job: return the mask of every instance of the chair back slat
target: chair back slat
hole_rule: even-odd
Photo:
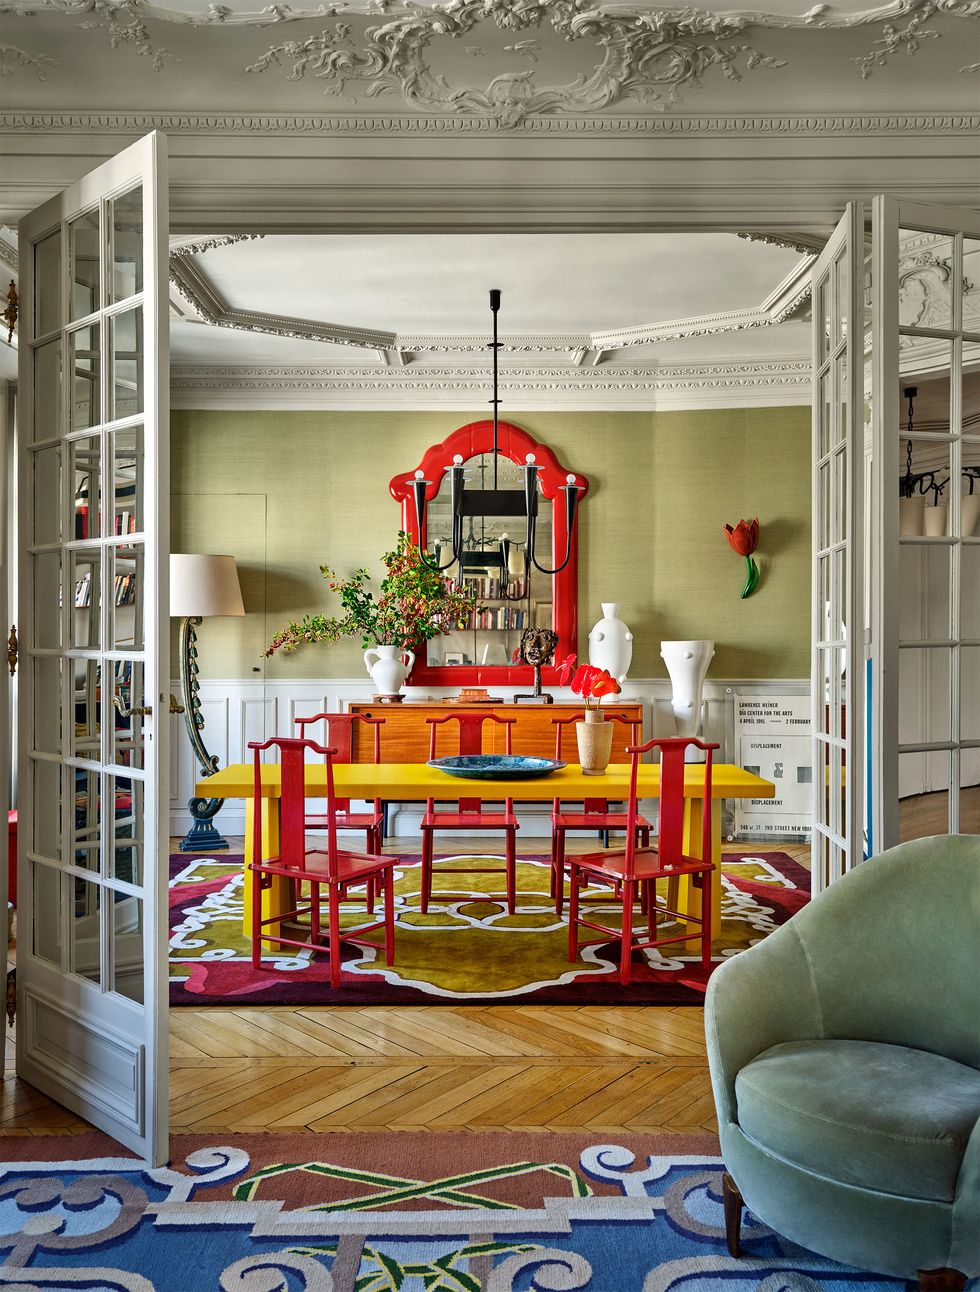
[[[254,816],[253,856],[262,857],[261,803],[262,775],[262,752],[273,747],[278,751],[280,764],[280,844],[277,859],[283,866],[302,868],[306,852],[305,817],[306,782],[306,750],[325,756],[330,866],[331,875],[335,874],[337,865],[336,826],[337,801],[333,793],[332,760],[336,752],[308,739],[296,737],[274,737],[264,742],[249,742],[249,748],[254,751],[254,785],[256,801]]]
[[[552,719],[556,732],[555,758],[560,761],[564,760],[564,737],[571,724],[585,720],[584,710],[573,714]],[[641,722],[619,714],[606,714],[606,720],[631,728],[628,746],[637,746],[642,739]],[[609,801],[605,799],[590,798],[583,801],[583,814],[605,815],[609,810]],[[560,811],[560,799],[554,799],[554,808],[556,812]]]
[[[702,857],[711,858],[712,807],[712,753],[720,747],[717,743],[707,743],[695,738],[654,738],[642,745],[632,746],[626,750],[632,757],[632,762],[627,821],[625,876],[632,879],[635,875],[636,823],[638,814],[637,785],[639,763],[642,755],[655,748],[660,751],[660,773],[657,851],[662,866],[678,865],[683,859],[685,765],[687,748],[694,747],[706,752],[702,796]]]
[[[373,729],[373,763],[381,764],[380,728],[385,725],[385,719],[362,714],[320,713],[306,717],[295,718],[294,724],[299,730],[299,738],[307,738],[307,729],[312,723],[325,722],[327,745],[336,750],[334,763],[350,764],[352,760],[354,723],[362,723]],[[343,813],[350,812],[350,799],[337,799],[336,810]],[[375,811],[380,810],[380,800],[375,800]]]
[[[491,713],[464,712],[425,719],[430,728],[429,759],[436,759],[437,727],[450,722],[458,722],[458,738],[457,753],[462,756],[484,753],[484,724],[489,721],[505,727],[505,751],[509,756],[512,752],[512,727],[518,721],[516,717],[498,715]],[[458,811],[479,813],[482,807],[482,800],[478,798],[460,798]],[[430,808],[435,800],[429,799]]]

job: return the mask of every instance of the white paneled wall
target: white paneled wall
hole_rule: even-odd
[[[370,700],[370,690],[361,679],[292,680],[288,681],[201,680],[200,692],[205,744],[222,766],[249,761],[248,742],[292,733],[294,718],[320,712],[343,711],[349,702]],[[730,694],[808,694],[809,682],[793,680],[707,680],[705,688],[705,736],[721,745],[721,761],[729,760],[725,744]],[[171,745],[171,834],[184,834],[192,821],[186,803],[192,796],[198,770],[180,717],[174,716]],[[629,681],[623,699],[644,702],[644,737],[675,735],[670,702],[670,683],[665,679]],[[391,830],[397,835],[417,835],[420,806],[407,804],[391,808]],[[244,831],[244,801],[236,799],[225,804],[215,822],[224,834],[241,835]],[[522,823],[525,834],[545,836],[551,832],[548,820],[550,804],[521,808]],[[454,693],[454,689],[409,688],[408,696],[420,701]],[[554,689],[555,698],[573,704],[577,699],[567,690]],[[495,693],[507,698],[515,688],[495,688]],[[179,692],[179,682],[171,683],[175,694]]]

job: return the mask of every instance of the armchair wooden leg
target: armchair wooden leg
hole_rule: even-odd
[[[919,1288],[921,1292],[962,1292],[966,1285],[966,1276],[955,1269],[944,1268],[918,1272]]]
[[[555,833],[555,858],[554,871],[556,914],[560,918],[563,914],[564,902],[565,868],[565,830],[560,830]]]
[[[741,1221],[744,1201],[733,1179],[728,1172],[724,1172],[722,1181],[723,1199],[727,1247],[731,1256],[735,1258],[741,1256],[740,1239]]]

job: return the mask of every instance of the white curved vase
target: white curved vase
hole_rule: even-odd
[[[666,664],[672,685],[672,704],[677,736],[698,736],[701,724],[704,680],[711,660],[714,654],[714,642],[702,640],[683,640],[679,641],[662,641],[660,653]]]
[[[392,645],[382,645],[368,648],[364,653],[365,667],[375,684],[379,695],[393,695],[398,694],[415,662],[415,656],[411,651]]]
[[[633,635],[623,621],[618,617],[619,603],[601,603],[603,618],[594,625],[589,634],[589,660],[593,666],[604,669],[623,686],[631,663],[633,648]],[[617,697],[613,695],[602,699],[614,702]]]

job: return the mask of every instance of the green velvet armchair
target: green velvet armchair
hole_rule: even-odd
[[[724,963],[709,980],[705,1016],[709,1061],[726,1174],[724,1199],[729,1250],[739,1256],[742,1204],[777,1233],[821,1255],[877,1273],[918,1279],[922,1292],[955,1292],[980,1271],[980,836],[935,836],[901,845],[857,867],[755,947]]]

